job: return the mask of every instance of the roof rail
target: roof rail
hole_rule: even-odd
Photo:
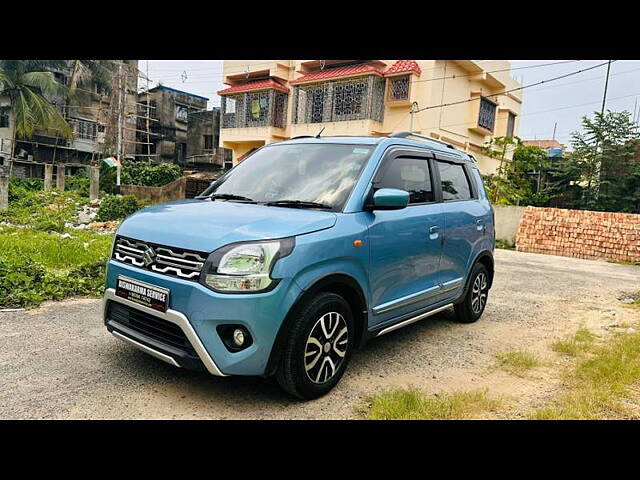
[[[428,136],[407,131],[399,131],[401,132],[396,132],[388,136],[394,138],[399,138],[414,137],[431,142],[446,146],[447,147],[456,150],[454,146],[449,143],[439,140],[433,138]]]
[[[290,138],[290,140],[293,140],[303,138],[318,138],[310,135],[301,135],[299,136],[298,136]]]

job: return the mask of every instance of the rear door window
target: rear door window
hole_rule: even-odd
[[[462,165],[440,161],[436,161],[440,176],[443,198],[444,201],[452,201],[469,200],[472,198],[469,180]]]
[[[375,188],[392,188],[404,190],[409,193],[409,204],[429,203],[434,201],[434,195],[429,168],[429,162],[425,159],[409,157],[396,157],[391,163],[384,173],[383,177]]]

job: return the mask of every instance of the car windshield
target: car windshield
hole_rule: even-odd
[[[289,144],[287,145],[271,145],[258,150],[210,186],[199,198],[210,197],[227,201],[254,202],[277,207],[310,208],[323,208],[338,211],[342,209],[375,145],[317,144]]]

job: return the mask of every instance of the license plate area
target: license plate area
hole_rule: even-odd
[[[125,276],[118,275],[116,285],[116,296],[126,299],[138,304],[152,309],[157,311],[164,312],[168,309],[169,302],[170,290],[133,279]]]

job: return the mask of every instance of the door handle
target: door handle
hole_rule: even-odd
[[[438,239],[440,227],[438,226],[431,226],[429,229],[429,238],[432,240]]]

